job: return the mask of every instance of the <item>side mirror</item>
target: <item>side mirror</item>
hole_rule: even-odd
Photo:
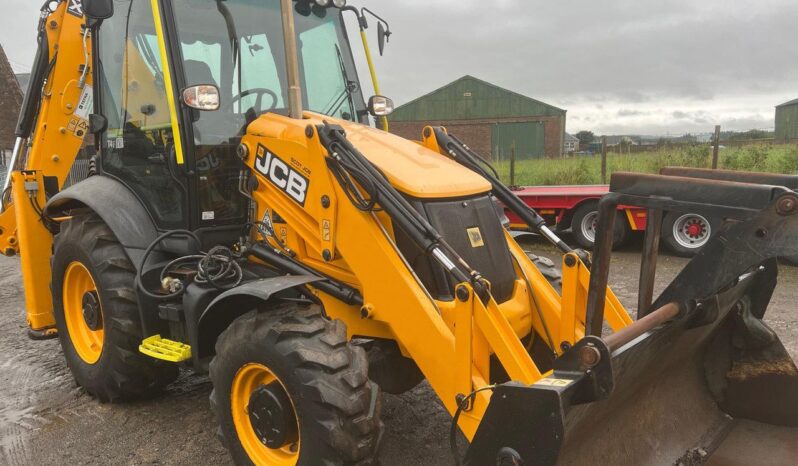
[[[391,34],[385,27],[383,22],[378,22],[378,40],[379,52],[381,56],[384,55],[384,52],[386,44],[389,40]]]
[[[98,135],[106,130],[108,125],[108,121],[106,117],[100,114],[89,114],[89,131],[91,134]]]
[[[184,104],[190,108],[202,111],[217,111],[220,107],[220,93],[218,88],[214,85],[197,85],[185,89],[182,93],[182,99]]]
[[[96,20],[104,20],[112,17],[114,13],[114,7],[113,0],[83,0],[83,13],[87,19]]]
[[[393,101],[389,98],[384,96],[377,95],[370,97],[368,104],[368,110],[369,114],[375,117],[384,117],[390,115],[394,110],[394,105]]]

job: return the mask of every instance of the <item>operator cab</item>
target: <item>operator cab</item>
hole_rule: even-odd
[[[113,0],[114,15],[102,22],[94,36],[96,111],[104,116],[108,125],[99,136],[101,171],[125,184],[140,198],[160,230],[178,229],[239,231],[238,226],[247,222],[248,200],[239,190],[243,166],[235,152],[249,124],[266,112],[288,115],[288,79],[280,0],[176,0],[159,2],[159,11],[153,12],[151,1]],[[308,2],[293,2],[304,109],[367,125],[369,114],[363,98],[341,10]],[[201,111],[183,104],[182,90],[201,85],[218,89],[218,110]]]

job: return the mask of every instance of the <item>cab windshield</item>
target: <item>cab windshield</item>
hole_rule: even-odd
[[[247,123],[259,115],[268,112],[288,114],[288,86],[280,4],[279,0],[173,0],[172,4],[180,42],[186,86],[212,84],[220,89],[222,107],[218,111],[197,113],[194,128],[195,142],[200,145],[210,145],[228,142],[230,138],[240,136]],[[367,115],[340,10],[336,8],[320,8],[304,2],[294,2],[304,109],[348,120],[367,122]]]
[[[192,112],[193,156],[196,168],[199,218],[203,224],[214,225],[241,222],[245,218],[247,202],[239,189],[242,165],[234,154],[246,127],[260,115],[269,112],[288,115],[288,82],[280,0],[173,0],[169,3],[176,24],[180,56],[175,58],[182,63],[184,87],[211,84],[219,88],[221,107],[216,111]],[[305,109],[347,120],[367,122],[367,115],[340,9],[312,7],[310,2],[294,2],[302,91]]]

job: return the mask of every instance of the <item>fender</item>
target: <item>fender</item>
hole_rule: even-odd
[[[189,333],[195,335],[192,342],[195,367],[205,367],[208,361],[203,361],[215,354],[215,344],[219,336],[234,320],[268,302],[277,293],[321,280],[319,276],[303,275],[281,276],[248,282],[225,292],[216,297],[204,310],[199,318],[196,329],[192,329],[189,322]],[[186,306],[187,317],[190,312],[199,312],[196,306]]]
[[[152,219],[142,203],[132,191],[122,183],[108,176],[94,175],[62,191],[51,198],[45,208],[46,215],[56,217],[64,215],[66,211],[78,208],[89,208],[101,217],[113,232],[126,251],[134,266],[138,267],[143,252],[158,235],[158,231]]]

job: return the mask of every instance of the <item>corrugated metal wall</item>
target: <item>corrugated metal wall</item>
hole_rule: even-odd
[[[520,160],[541,157],[545,155],[545,128],[543,122],[522,122],[518,123],[498,123],[493,125],[492,130],[493,157],[502,160],[509,160],[512,148],[515,147],[516,160]]]
[[[778,140],[798,139],[798,104],[794,104],[776,108],[775,138]]]

